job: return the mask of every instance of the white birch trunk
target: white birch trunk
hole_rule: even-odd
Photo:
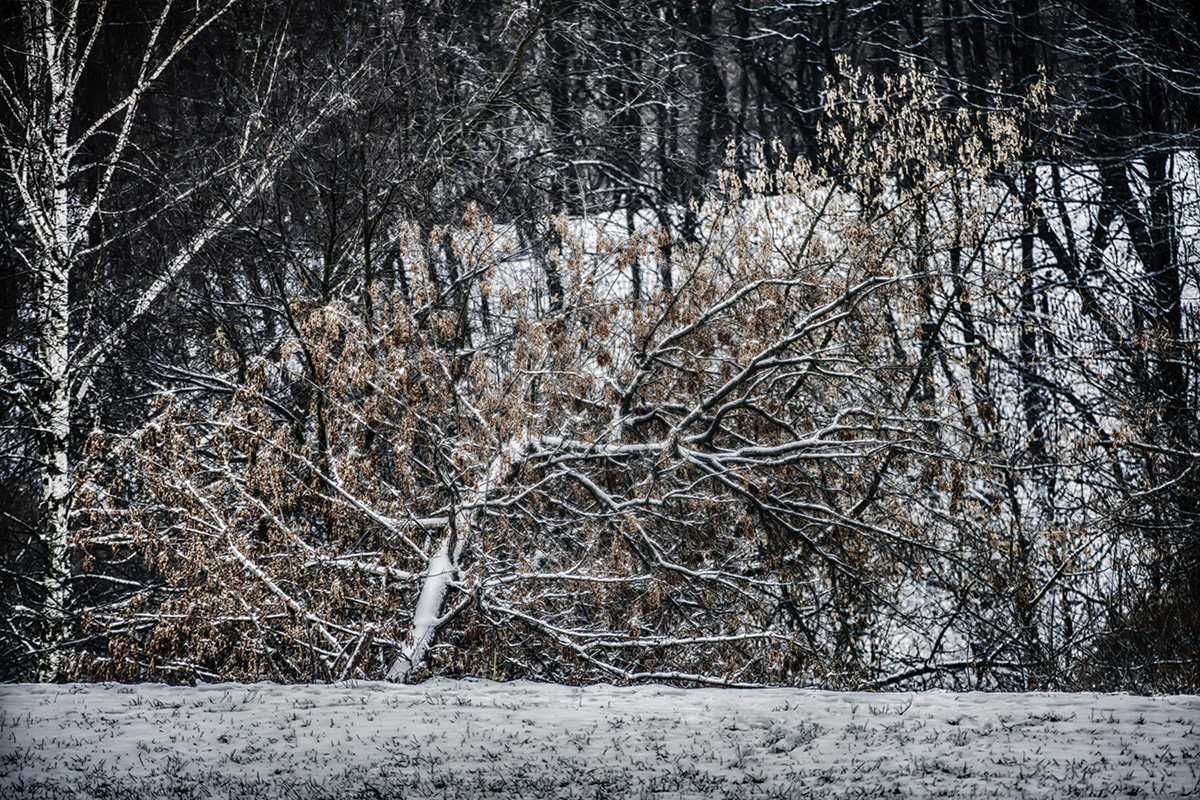
[[[386,676],[388,680],[404,683],[409,682],[423,663],[438,631],[446,620],[442,613],[445,597],[457,572],[466,543],[475,530],[489,494],[499,486],[508,470],[522,454],[525,440],[511,440],[490,463],[478,483],[472,487],[466,498],[453,515],[453,524],[447,527],[434,553],[430,556],[421,589],[403,648]]]
[[[44,3],[39,48],[45,67],[46,148],[32,166],[42,187],[34,222],[40,241],[36,263],[39,362],[42,370],[35,417],[38,427],[40,469],[42,474],[42,511],[39,527],[45,553],[43,628],[37,678],[45,682],[59,677],[69,593],[68,521],[71,481],[69,458],[70,431],[69,304],[71,250],[68,187],[70,109],[67,101],[65,54],[55,32],[52,4]]]

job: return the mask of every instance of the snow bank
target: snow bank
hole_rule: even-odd
[[[1038,797],[1181,796],[1200,794],[1200,697],[1066,694],[841,693],[792,689],[742,690],[557,685],[435,680],[414,687],[372,682],[329,685],[218,684],[184,688],[155,685],[0,685],[0,797],[50,797],[338,797],[835,797]]]

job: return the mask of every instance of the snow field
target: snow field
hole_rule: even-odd
[[[1200,697],[1077,694],[846,693],[788,689],[683,689],[654,685],[625,688],[438,679],[414,686],[365,682],[328,685],[214,684],[180,688],[161,685],[0,685],[0,798],[183,798],[532,797],[574,798],[1127,797],[1200,797]]]

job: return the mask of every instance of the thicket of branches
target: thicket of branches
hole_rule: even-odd
[[[1199,21],[1187,4],[987,2],[933,3],[552,2],[63,3],[27,0],[2,17],[0,401],[4,629],[0,631],[0,675],[9,679],[415,679],[434,673],[554,679],[897,686],[1196,689],[1200,560],[1196,242]]]

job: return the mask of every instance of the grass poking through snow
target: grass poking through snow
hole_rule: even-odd
[[[221,684],[184,688],[155,685],[0,685],[0,796],[7,798],[407,798],[572,798],[1171,797],[1200,796],[1200,698],[1081,694],[841,693],[790,689],[738,690],[556,685],[435,680],[414,687],[369,682],[328,685]]]

